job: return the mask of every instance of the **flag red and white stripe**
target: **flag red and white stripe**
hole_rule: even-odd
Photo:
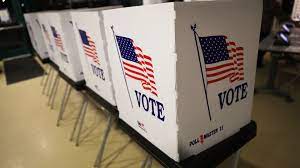
[[[206,64],[206,69],[207,83],[209,84],[217,82],[222,80],[228,78],[231,83],[237,81],[244,80],[244,51],[243,47],[239,47],[235,42],[231,41],[225,36],[227,49],[229,56],[230,57],[226,60],[222,61],[212,64]]]
[[[59,47],[63,52],[64,50],[63,44],[60,34],[57,33],[56,37],[54,37],[55,43],[57,47]]]
[[[152,93],[157,96],[158,94],[155,81],[154,72],[153,67],[152,60],[151,56],[145,55],[140,47],[135,45],[133,41],[132,39],[132,41],[134,48],[138,61],[138,63],[130,61],[126,59],[123,59],[124,71],[127,76],[137,80],[141,81],[142,85],[142,86],[145,90],[149,90]]]
[[[89,45],[83,43],[83,48],[85,55],[92,58],[95,63],[100,64],[97,54],[96,47],[94,42],[91,38],[90,36],[86,35],[87,37],[88,43]]]

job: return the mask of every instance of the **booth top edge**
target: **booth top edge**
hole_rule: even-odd
[[[150,4],[139,6],[134,6],[121,8],[117,8],[103,11],[104,13],[108,13],[112,11],[114,12],[117,11],[123,11],[142,8],[148,9],[147,8],[164,7],[169,7],[174,8],[186,5],[195,5],[193,6],[201,5],[218,3],[223,3],[227,4],[228,3],[232,3],[234,1],[239,1],[237,0],[203,0],[202,1],[198,1],[184,2],[170,2],[154,4]],[[246,1],[244,0],[239,0],[242,1]]]

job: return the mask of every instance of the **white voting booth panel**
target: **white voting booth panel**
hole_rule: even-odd
[[[38,13],[33,13],[32,17],[30,18],[33,20],[31,20],[33,24],[32,25],[34,36],[36,40],[37,44],[37,51],[39,55],[42,59],[49,58],[48,53],[45,42],[43,38],[42,32],[42,28],[38,18]]]
[[[72,16],[74,25],[74,30],[79,52],[80,57],[85,77],[86,84],[89,88],[109,102],[111,105],[116,105],[114,94],[113,85],[111,77],[111,69],[109,63],[109,59],[107,54],[106,45],[105,41],[106,41],[102,16],[101,10],[102,11],[106,9],[116,8],[117,6],[113,7],[97,8],[92,11],[76,12],[72,12]]]
[[[58,56],[58,52],[55,47],[55,43],[52,34],[49,21],[49,17],[48,15],[54,11],[48,11],[46,12],[42,12],[38,13],[38,19],[41,25],[42,29],[42,33],[44,41],[45,42],[49,57],[50,60],[57,65],[61,64],[60,63],[60,59]]]
[[[28,13],[24,14],[25,21],[28,32],[32,46],[42,59],[48,58],[48,54],[45,42],[44,41],[41,29],[40,24],[38,20],[37,13]]]
[[[24,14],[25,22],[28,32],[28,33],[30,37],[31,43],[34,49],[37,50],[37,43],[34,37],[32,25],[32,20],[31,22],[32,18],[31,20],[33,14],[29,13],[25,13],[27,14]]]
[[[116,97],[119,113],[119,117],[175,161],[180,161],[192,155],[197,154],[239,131],[239,129],[250,122],[253,98],[256,64],[262,8],[262,3],[258,0],[251,1],[245,0],[188,2],[167,3],[110,10],[103,12],[109,60],[112,70],[112,77],[116,93]]]
[[[54,44],[58,52],[58,56],[60,60],[59,69],[66,75],[74,81],[77,82],[83,80],[84,78],[80,61],[78,55],[78,48],[76,43],[75,40],[73,29],[73,25],[71,17],[71,14],[70,14],[72,10],[67,10],[63,11],[59,11],[51,13],[48,14],[49,18],[49,23],[51,31],[51,34],[54,40]]]
[[[59,69],[62,72],[73,80],[75,81],[73,73],[69,70],[71,70],[68,65],[70,62],[69,48],[67,46],[67,40],[65,35],[63,34],[67,33],[63,31],[63,26],[61,25],[61,21],[60,14],[66,11],[57,11],[55,12],[47,13],[48,17],[50,31],[50,35],[53,40],[53,45],[55,49],[57,52],[57,57]]]

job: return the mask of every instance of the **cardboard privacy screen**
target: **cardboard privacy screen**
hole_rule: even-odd
[[[61,11],[50,13],[49,16],[49,20],[51,32],[51,34],[54,40],[54,44],[58,52],[58,56],[60,60],[59,68],[61,72],[62,72],[75,82],[77,82],[83,80],[84,78],[80,61],[77,46],[74,35],[73,29],[73,25],[71,15],[72,10],[63,10],[65,11]]]
[[[25,13],[24,16],[27,28],[30,38],[32,45],[35,50],[39,55],[42,59],[49,58],[48,53],[45,42],[44,41],[42,33],[41,25],[38,18],[38,13]]]
[[[34,49],[36,50],[37,48],[37,43],[34,37],[34,35],[32,25],[32,20],[31,22],[32,18],[31,20],[33,14],[31,13],[27,13],[23,15],[25,16],[24,17],[28,33],[30,37],[31,43]]]
[[[116,99],[121,119],[128,123],[134,129],[174,160],[178,161],[199,153],[239,131],[239,129],[249,123],[251,119],[256,64],[262,8],[262,3],[258,0],[251,1],[245,0],[235,0],[231,1],[213,1],[167,3],[109,10],[103,12],[109,60],[112,70],[113,81],[116,93]]]
[[[54,39],[51,32],[49,16],[50,14],[51,13],[55,11],[47,12],[39,12],[38,15],[38,19],[41,25],[42,33],[42,34],[44,41],[45,42],[49,57],[50,60],[57,65],[61,64],[60,63],[60,60],[58,56],[58,51],[57,51],[55,46]]]
[[[107,54],[106,45],[105,41],[106,41],[104,30],[103,21],[101,11],[107,9],[114,8],[116,7],[107,7],[103,8],[99,8],[91,9],[93,11],[84,11],[72,12],[72,16],[74,25],[74,32],[78,48],[80,58],[84,74],[87,87],[88,87],[111,104],[116,106],[114,94],[113,85],[111,77],[111,69],[109,63],[109,59]]]

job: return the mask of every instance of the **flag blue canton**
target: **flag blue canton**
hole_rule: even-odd
[[[132,39],[125,37],[120,36],[116,36],[117,41],[120,51],[122,58],[123,58],[130,61],[134,62],[138,62],[138,61],[135,51],[132,41]]]
[[[199,39],[202,50],[204,57],[205,64],[211,64],[227,60],[229,59],[229,55],[226,42],[225,36],[210,36],[206,37],[199,37]]]
[[[57,33],[54,27],[52,26],[51,25],[51,29],[54,37],[58,37],[57,34]]]
[[[85,31],[81,30],[79,30],[79,31],[83,44],[88,45],[89,45],[88,39]]]

